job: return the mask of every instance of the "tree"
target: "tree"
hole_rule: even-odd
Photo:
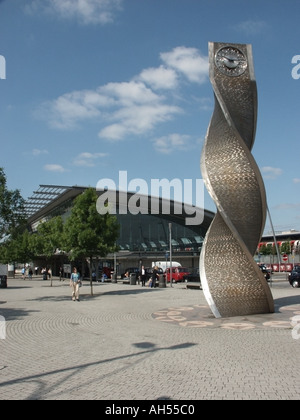
[[[0,168],[0,238],[4,237],[11,234],[21,226],[25,227],[24,226],[27,218],[25,212],[25,201],[22,197],[19,190],[9,190],[7,187],[7,180],[3,168]]]
[[[71,214],[67,220],[64,229],[65,244],[63,249],[70,254],[70,259],[74,261],[79,258],[85,258],[88,260],[90,275],[91,295],[93,295],[92,274],[92,268],[93,258],[106,257],[108,253],[116,251],[116,243],[119,233],[119,225],[116,217],[109,214],[101,215],[97,212],[96,205],[98,196],[93,188],[89,188],[75,199]]]
[[[282,254],[291,254],[291,248],[290,241],[291,241],[289,238],[289,240],[282,243],[280,250]]]
[[[260,247],[259,252],[261,255],[267,255],[268,251],[267,253],[267,248],[265,244],[264,244]]]
[[[59,216],[53,218],[48,221],[41,223],[37,228],[37,232],[31,235],[31,247],[36,257],[37,256],[43,256],[46,260],[52,257],[55,253],[57,249],[62,249],[63,243],[63,222],[61,217]],[[51,287],[52,285],[52,275],[51,277]]]
[[[32,249],[31,241],[32,235],[26,229],[22,234],[18,234],[13,238],[9,238],[6,242],[2,244],[0,252],[0,262],[6,264],[18,262],[27,263],[25,262],[30,261],[35,257],[34,253]]]

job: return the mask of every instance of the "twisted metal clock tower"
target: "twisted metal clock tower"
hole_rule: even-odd
[[[267,205],[264,184],[258,167],[251,153],[255,138],[257,111],[257,92],[253,66],[252,49],[250,45],[239,44],[209,43],[210,78],[215,96],[215,106],[208,130],[201,158],[201,171],[208,191],[217,206],[217,212],[204,241],[200,259],[200,274],[204,294],[215,317],[224,317],[274,312],[274,304],[270,289],[262,273],[253,258],[264,229]]]

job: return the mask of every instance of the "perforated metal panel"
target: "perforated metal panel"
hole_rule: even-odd
[[[251,153],[255,137],[257,110],[257,93],[253,67],[252,49],[250,45],[238,44],[209,43],[210,77],[215,96],[215,109],[208,130],[201,158],[201,171],[207,188],[217,207],[217,213],[206,236],[200,259],[201,280],[205,296],[215,316],[222,317],[274,312],[273,298],[268,285],[253,257],[263,232],[266,216],[266,197],[264,185],[259,169]]]
[[[40,185],[38,190],[33,192],[33,196],[28,198],[25,204],[25,210],[28,217],[30,217],[35,214],[54,200],[58,197],[63,193],[70,189],[70,187],[63,186],[47,185]]]

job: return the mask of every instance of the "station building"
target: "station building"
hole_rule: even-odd
[[[153,262],[168,261],[171,240],[172,246],[172,260],[178,262],[185,267],[191,268],[198,267],[200,254],[204,238],[214,216],[213,212],[170,200],[141,195],[139,211],[136,215],[129,211],[124,211],[124,203],[128,204],[135,194],[127,192],[126,194],[116,191],[112,195],[115,199],[116,216],[120,225],[120,233],[117,243],[119,251],[101,261],[102,267],[112,267],[116,264],[118,274],[122,273],[128,267],[141,267],[139,266],[151,267]],[[56,216],[61,216],[65,221],[70,215],[74,199],[89,187],[69,186],[41,185],[26,202],[26,210],[30,229],[34,232],[39,224]],[[51,261],[51,267],[54,275],[58,274],[59,267],[69,263],[67,256],[58,251]],[[196,211],[201,215],[201,224],[192,224],[191,220]],[[105,190],[97,191],[99,197],[108,192]],[[43,261],[36,261],[39,266],[43,265]],[[156,208],[155,214],[150,210]]]

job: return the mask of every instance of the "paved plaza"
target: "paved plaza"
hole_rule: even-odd
[[[275,281],[271,287],[277,312],[271,314],[221,319],[215,319],[209,310],[202,291],[198,289],[186,289],[184,284],[177,284],[172,287],[151,289],[137,285],[102,283],[94,284],[94,297],[91,296],[88,281],[81,289],[81,302],[72,302],[68,281],[60,282],[54,278],[52,288],[49,281],[9,279],[8,289],[0,289],[0,310],[2,338],[0,342],[0,400],[191,400],[264,400],[299,399],[300,379],[300,331],[297,327],[297,318],[300,314],[300,289],[294,289],[285,281]]]

